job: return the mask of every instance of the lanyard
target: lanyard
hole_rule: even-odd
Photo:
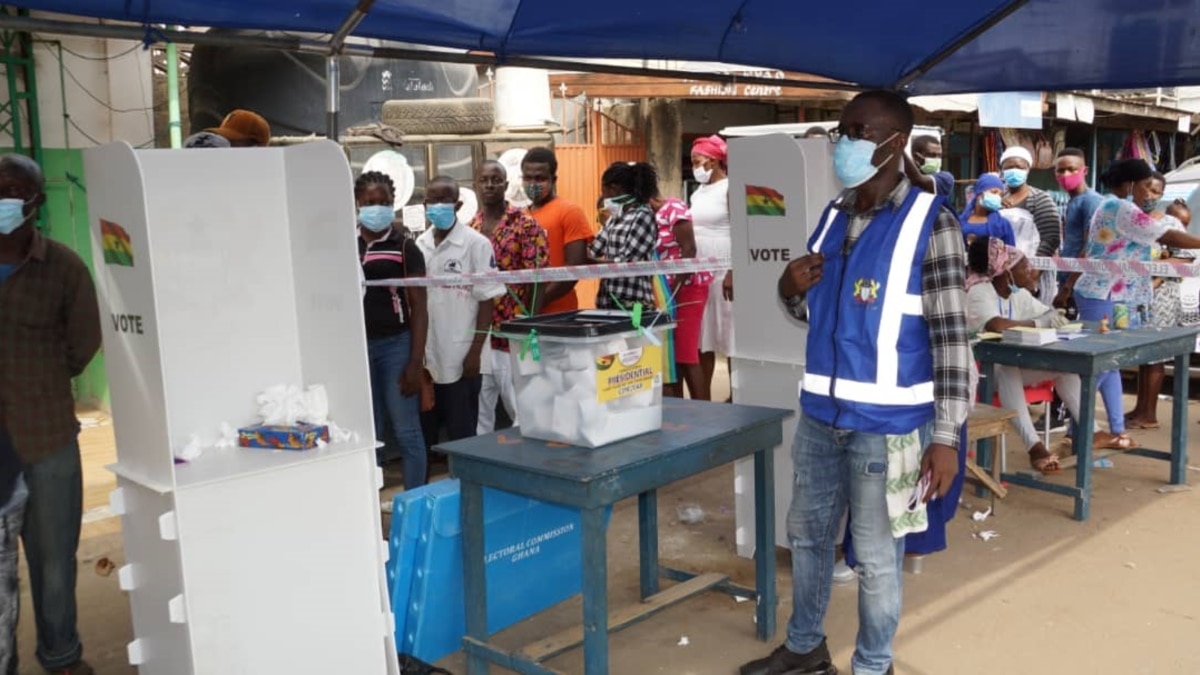
[[[1010,295],[1007,312],[1007,319],[1012,320],[1013,316],[1013,312],[1012,307],[1013,303]],[[1003,298],[997,297],[998,313],[1002,315],[1005,313],[1003,302]]]

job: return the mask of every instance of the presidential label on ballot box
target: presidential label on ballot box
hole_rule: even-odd
[[[509,338],[520,430],[524,437],[594,448],[662,428],[662,382],[665,359],[671,357],[667,335],[674,325],[668,315],[636,309],[632,312],[604,310],[584,310],[509,321],[500,326],[503,336]]]

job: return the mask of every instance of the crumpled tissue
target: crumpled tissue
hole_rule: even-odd
[[[313,385],[304,390],[294,385],[274,385],[257,396],[259,412],[263,424],[273,426],[291,426],[300,423],[323,425],[328,423],[328,397],[323,385]]]
[[[203,444],[197,434],[192,434],[189,439],[188,443],[182,448],[175,451],[174,456],[177,461],[184,462],[189,462],[194,461],[202,455],[203,451]]]
[[[323,385],[312,385],[302,390],[299,386],[279,384],[268,388],[258,395],[257,400],[262,424],[288,426],[299,424],[324,425],[329,428],[330,443],[347,442],[358,442],[359,433],[343,429],[329,419],[329,403],[327,393]],[[324,443],[318,443],[318,447],[324,447]]]

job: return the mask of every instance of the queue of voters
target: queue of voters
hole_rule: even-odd
[[[439,174],[426,181],[420,211],[397,211],[397,179],[382,170],[359,171],[353,181],[354,221],[337,225],[356,235],[363,322],[378,466],[410,492],[428,484],[442,446],[522,426],[514,351],[526,349],[503,329],[510,322],[591,308],[640,316],[644,308],[670,317],[658,364],[663,396],[709,402],[720,357],[735,357],[734,303],[768,303],[807,331],[796,430],[788,445],[792,476],[785,527],[791,555],[791,603],[785,638],[771,653],[740,666],[739,675],[837,675],[825,625],[834,586],[856,584],[860,592],[851,673],[873,675],[896,673],[895,638],[903,613],[905,559],[947,549],[946,526],[959,509],[968,459],[967,419],[977,404],[978,366],[971,347],[989,334],[1028,329],[1064,329],[1078,320],[1106,325],[1124,308],[1132,325],[1171,327],[1198,323],[1181,280],[1118,271],[1052,272],[1035,269],[1031,260],[1057,257],[1119,262],[1194,262],[1200,238],[1189,234],[1186,202],[1164,202],[1167,180],[1143,159],[1118,159],[1101,172],[1106,195],[1090,188],[1084,151],[1067,147],[1053,157],[1054,179],[1069,199],[1062,216],[1050,193],[1028,184],[1035,157],[1021,145],[1005,149],[993,170],[959,180],[946,170],[939,138],[914,134],[914,108],[896,92],[869,89],[847,102],[833,129],[809,128],[801,141],[828,143],[840,194],[831,194],[767,298],[737,294],[732,269],[604,277],[591,298],[572,280],[387,285],[386,281],[734,257],[729,177],[738,171],[720,134],[696,137],[687,153],[695,189],[683,200],[650,162],[621,160],[603,168],[598,183],[600,219],[559,194],[559,158],[551,147],[531,147],[516,170],[491,157],[479,162],[470,181]],[[36,661],[50,673],[91,674],[76,627],[75,574],[82,511],[80,453],[69,385],[101,347],[96,289],[84,263],[70,250],[44,237],[33,224],[46,197],[41,168],[28,157],[0,157],[0,305],[17,320],[0,322],[0,605],[0,673],[16,673],[18,548],[24,549],[37,633]],[[995,368],[996,404],[1009,411],[1029,468],[1038,476],[1059,472],[1065,460],[1044,440],[1047,427],[1092,435],[1098,449],[1128,450],[1140,445],[1133,432],[1158,428],[1157,406],[1165,375],[1163,362],[1139,368],[1136,406],[1126,413],[1119,372],[1107,371],[1097,379],[1106,419],[1081,432],[1082,386],[1079,375],[1013,366]],[[189,149],[270,147],[271,127],[257,112],[234,109],[220,125],[188,137]],[[1046,383],[1055,390],[1055,409],[1034,422],[1025,389]],[[478,195],[478,209],[463,218],[466,188]],[[513,183],[520,183],[524,206],[509,200]]]

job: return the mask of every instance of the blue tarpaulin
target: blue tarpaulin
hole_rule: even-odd
[[[712,61],[809,73],[867,87],[903,88],[914,94],[1027,90],[1114,89],[1200,84],[1200,0],[1002,0],[861,0],[852,3],[767,0],[378,0],[353,35],[491,53],[498,56],[663,59]],[[333,33],[357,5],[356,0],[27,0],[8,4],[40,10],[143,23]]]

